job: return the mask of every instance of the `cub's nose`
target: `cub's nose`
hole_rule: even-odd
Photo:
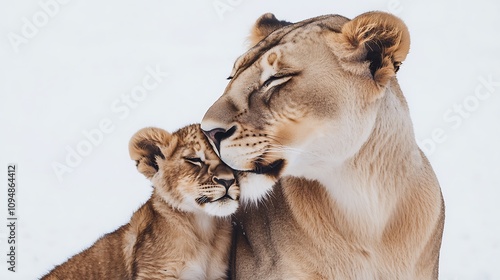
[[[213,178],[213,179],[215,183],[217,183],[224,186],[226,189],[226,190],[228,189],[234,184],[235,180],[236,179],[223,179],[216,177]]]
[[[221,141],[233,135],[236,130],[236,126],[232,126],[229,130],[226,130],[222,128],[216,128],[208,131],[202,130],[209,140],[214,145],[216,149],[220,152],[220,145]]]

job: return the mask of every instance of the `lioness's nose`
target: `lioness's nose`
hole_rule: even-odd
[[[220,152],[220,145],[221,141],[233,135],[236,130],[236,126],[232,126],[229,130],[226,130],[222,128],[216,128],[208,131],[202,130],[203,132],[213,144],[218,151]]]

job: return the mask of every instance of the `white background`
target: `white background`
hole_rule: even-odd
[[[274,12],[278,18],[296,21],[324,14],[337,13],[351,18],[370,10],[389,11],[401,17],[408,25],[412,41],[410,54],[398,73],[400,84],[408,100],[418,141],[427,153],[441,184],[446,204],[446,223],[441,256],[440,279],[500,279],[500,68],[500,16],[500,2],[494,0],[458,1],[413,1],[403,0],[361,1],[277,1],[213,0],[181,1],[67,0],[45,12],[42,4],[51,0],[0,1],[0,179],[0,279],[35,279],[72,255],[89,246],[99,237],[127,222],[134,210],[147,200],[151,190],[150,183],[138,173],[128,155],[128,141],[133,133],[145,126],[157,126],[171,131],[190,123],[199,122],[208,108],[223,91],[234,60],[245,51],[248,32],[256,18],[266,12]],[[18,264],[16,273],[8,273],[6,260],[7,248],[7,163],[18,163],[17,217]],[[86,155],[58,180],[53,164],[67,164],[68,150],[86,146],[84,132],[95,132],[102,120],[110,122],[112,130],[85,150]],[[121,98],[131,95],[148,75],[147,68],[157,68],[169,74],[155,89],[146,92],[141,101],[127,107]],[[488,89],[480,80],[493,80]],[[34,23],[35,30],[27,28]]]

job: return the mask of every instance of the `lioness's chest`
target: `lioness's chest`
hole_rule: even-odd
[[[275,188],[272,198],[257,208],[253,208],[238,213],[235,219],[235,246],[232,260],[235,264],[233,277],[239,279],[373,279],[373,275],[378,275],[377,257],[363,248],[355,246],[347,241],[335,228],[335,216],[323,217],[305,214],[304,217],[298,217],[292,213],[291,206],[283,195],[282,185]],[[318,202],[312,198],[310,207],[302,210],[310,214],[318,210],[319,205],[313,205]],[[314,229],[303,223],[302,219],[318,219],[307,223],[316,223]]]

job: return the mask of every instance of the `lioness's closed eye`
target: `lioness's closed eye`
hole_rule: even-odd
[[[129,147],[131,158],[136,161],[137,169],[152,181],[154,189],[151,198],[138,210],[134,213],[129,223],[102,237],[91,247],[58,266],[41,279],[226,279],[231,229],[230,220],[226,217],[237,210],[240,191],[232,170],[221,161],[213,151],[202,133],[198,125],[189,125],[172,134],[158,128],[146,128],[139,131],[132,137]]]

